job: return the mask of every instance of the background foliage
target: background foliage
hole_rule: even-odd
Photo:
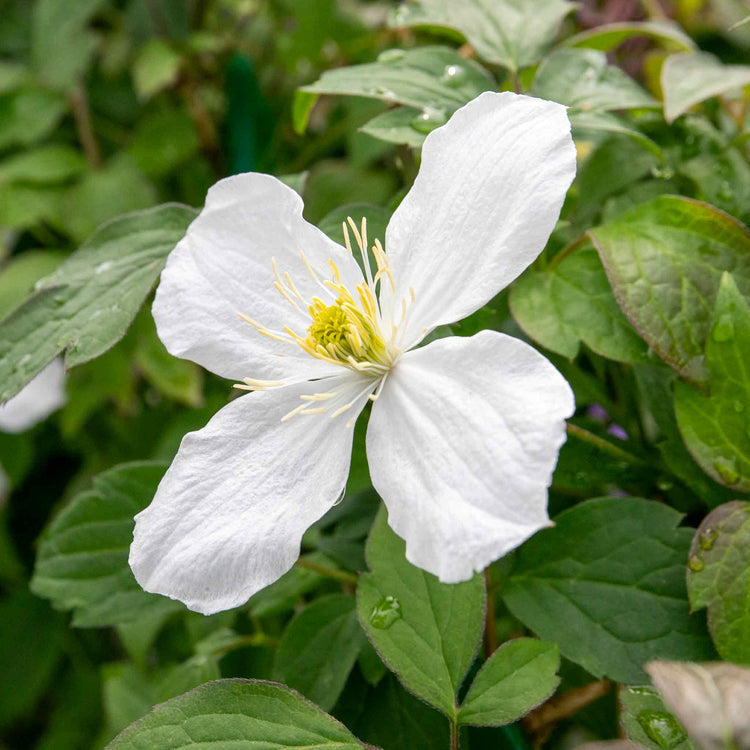
[[[181,747],[197,741],[272,740],[281,746],[418,747],[566,748],[623,735],[652,749],[703,747],[673,695],[643,670],[653,660],[750,662],[750,504],[750,323],[746,296],[750,293],[750,172],[747,136],[750,32],[741,0],[588,0],[366,2],[362,0],[0,0],[0,316],[0,397],[11,398],[48,362],[63,353],[69,371],[65,408],[23,435],[0,435],[0,464],[7,478],[0,504],[0,746],[10,748],[98,748],[115,739],[112,748]],[[229,396],[226,383],[165,352],[150,316],[150,295],[163,263],[217,178],[249,169],[277,174],[305,196],[306,216],[339,242],[341,218],[366,216],[377,237],[416,174],[423,137],[482,91],[511,89],[567,104],[579,155],[578,175],[547,248],[532,268],[482,310],[439,335],[468,335],[487,327],[521,336],[540,348],[570,380],[578,403],[549,493],[554,526],[467,583],[447,587],[408,563],[370,485],[360,423],[346,497],[304,536],[302,560],[286,576],[235,610],[206,618],[138,588],[126,563],[135,513],[147,506],[184,433],[201,427]],[[747,677],[701,672],[717,689],[747,690]],[[723,729],[739,738],[741,716]]]

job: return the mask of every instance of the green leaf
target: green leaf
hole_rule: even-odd
[[[732,499],[733,493],[727,488],[711,479],[696,463],[690,455],[679,432],[674,411],[674,398],[673,389],[677,376],[675,372],[660,362],[648,365],[640,365],[633,368],[638,385],[641,407],[647,415],[646,419],[653,425],[652,430],[653,440],[670,472],[681,479],[708,507],[713,508]]]
[[[691,606],[695,609],[706,607],[708,611],[708,627],[717,650],[724,660],[742,664],[750,664],[750,502],[734,501],[713,510],[703,521],[696,532],[691,546],[688,568],[687,585]]]
[[[458,717],[459,724],[498,726],[511,723],[519,719],[552,695],[560,681],[556,674],[560,664],[559,650],[556,645],[527,638],[519,638],[504,644],[492,654],[475,677],[461,706]]]
[[[210,655],[198,654],[183,662],[168,669],[155,686],[154,702],[159,703],[184,693],[204,683],[219,679],[221,675],[216,658]]]
[[[227,679],[209,683],[155,707],[152,712],[123,731],[108,747],[112,750],[136,750],[147,747],[199,748],[210,744],[212,750],[230,750],[243,744],[294,749],[315,748],[335,750],[362,749],[362,745],[344,726],[298,694],[282,685],[254,680]]]
[[[308,569],[298,566],[294,566],[279,579],[253,596],[248,603],[250,613],[255,617],[264,617],[282,613],[293,610],[300,597],[319,586],[324,580],[319,574]],[[330,562],[326,556],[318,552],[314,552],[304,557],[309,561],[321,565],[330,566]]]
[[[344,244],[343,224],[350,216],[354,221],[359,229],[363,218],[365,218],[369,245],[373,244],[375,239],[380,239],[384,244],[385,240],[385,232],[390,216],[390,212],[379,206],[363,203],[346,204],[331,211],[322,218],[318,224],[319,228],[331,239],[340,245]],[[357,256],[358,262],[362,259]]]
[[[81,173],[86,167],[85,158],[75,149],[69,146],[61,145],[48,145],[14,155],[0,162],[0,183],[14,182],[35,183],[54,183],[63,182]]]
[[[685,51],[691,51],[695,49],[695,42],[677,24],[663,21],[635,21],[604,24],[578,33],[562,42],[563,46],[594,49],[604,52],[610,51],[629,39],[637,37],[647,37],[662,43],[665,47]]]
[[[304,135],[313,108],[318,99],[318,94],[297,90],[294,95],[292,111],[292,120],[294,131],[299,135]]]
[[[562,20],[575,9],[576,4],[565,0],[537,0],[533,4],[523,0],[467,0],[459,3],[448,0],[418,0],[418,2],[401,4],[389,15],[389,25],[396,27],[411,26],[444,28],[459,33],[474,48],[478,56],[489,62],[501,65],[514,72],[538,62],[555,37]]]
[[[14,256],[0,269],[0,320],[4,317],[24,299],[33,289],[35,283],[41,278],[53,272],[65,257],[62,252],[50,250],[30,250]]]
[[[408,690],[449,716],[457,714],[456,694],[476,653],[483,628],[483,619],[485,603],[483,578],[477,574],[469,581],[458,584],[443,584],[434,576],[410,564],[405,557],[405,543],[388,527],[386,512],[382,510],[375,521],[366,548],[367,562],[372,572],[361,576],[357,591],[357,609],[360,621],[371,642],[383,660]]]
[[[124,334],[157,278],[168,254],[182,236],[195,214],[194,210],[177,204],[167,204],[147,211],[131,214],[114,220],[100,229],[53,273],[38,282],[33,295],[0,323],[0,401],[13,396],[59,353],[66,351],[66,364],[69,368],[95,358],[113,346]]]
[[[28,79],[28,72],[25,66],[19,63],[2,60],[0,62],[0,95],[21,87]]]
[[[354,598],[341,594],[333,594],[317,599],[295,616],[287,627],[279,643],[274,666],[274,678],[301,693],[325,710],[330,710],[335,704],[365,642],[365,638],[356,616]]]
[[[356,690],[357,683],[351,680],[337,705],[336,715],[364,741],[380,748],[407,749],[428,748],[432,750],[448,750],[449,724],[445,717],[406,691],[392,674],[388,673],[373,689],[360,684],[360,690]]]
[[[629,738],[640,746],[649,750],[694,750],[695,746],[688,737],[685,729],[669,710],[656,690],[648,687],[623,688],[619,694],[621,709],[620,715],[622,727]]]
[[[54,676],[56,667],[63,656],[63,641],[65,634],[65,621],[56,613],[51,611],[48,604],[25,591],[4,598],[0,604],[0,728],[5,727],[19,719],[31,716],[34,708]]]
[[[568,113],[574,137],[580,136],[581,132],[608,133],[625,135],[636,140],[639,144],[647,149],[660,159],[664,158],[663,153],[659,145],[631,125],[628,120],[610,112],[582,111]]]
[[[655,658],[703,659],[711,657],[712,647],[700,618],[690,617],[683,571],[692,534],[689,528],[676,528],[683,516],[665,505],[644,499],[611,497],[585,501],[555,517],[555,527],[541,531],[519,549],[512,574],[503,587],[505,601],[513,614],[542,638],[558,644],[563,655],[595,675],[626,683],[643,683],[646,679],[641,665]]]
[[[133,81],[136,92],[141,99],[147,99],[171,85],[176,81],[182,62],[180,55],[166,42],[159,39],[152,39],[143,46],[138,52],[132,67]]]
[[[166,110],[141,119],[136,126],[129,152],[140,170],[147,176],[156,178],[164,176],[174,171],[198,152],[199,140],[194,123],[187,112]]]
[[[128,565],[128,556],[134,525],[133,517],[150,503],[166,467],[162,464],[144,462],[123,464],[100,474],[94,480],[93,490],[79,494],[54,518],[41,537],[31,588],[37,595],[51,599],[55,607],[61,609],[74,609],[73,624],[80,627],[99,627],[130,622],[168,611],[179,611],[183,606],[172,600],[144,592],[136,582]]]
[[[581,341],[602,356],[622,362],[640,362],[647,358],[647,346],[630,325],[618,306],[597,253],[591,246],[586,246],[540,272],[531,271],[522,276],[511,289],[510,303],[513,316],[526,333],[543,346],[561,355],[572,358],[577,354]]]
[[[712,55],[704,52],[691,52],[672,55],[665,60],[661,72],[661,85],[663,90],[665,119],[670,123],[694,105],[713,97],[750,85],[750,66],[742,65],[725,65]]]
[[[119,215],[150,207],[156,202],[157,196],[154,186],[140,171],[129,157],[122,155],[115,158],[104,167],[88,173],[67,193],[64,205],[64,228],[76,241],[81,242],[91,235],[101,224]]]
[[[706,357],[710,395],[703,395],[687,384],[680,382],[675,385],[675,408],[678,425],[689,451],[704,470],[718,482],[741,491],[750,492],[750,311],[748,305],[729,274],[725,273],[722,278],[715,309],[712,330],[706,348]]]
[[[325,71],[318,81],[301,89],[307,93],[362,96],[405,105],[419,109],[427,116],[422,124],[423,132],[443,124],[454,111],[483,92],[494,88],[494,83],[488,72],[479,65],[458,55],[454,50],[445,47],[431,46],[408,50],[390,50],[374,62]]]
[[[133,357],[135,363],[149,381],[153,385],[166,396],[186,405],[197,408],[203,405],[203,370],[192,362],[174,357],[169,354],[157,334],[153,317],[148,314],[137,317],[134,328],[137,335],[137,342]]]
[[[561,48],[552,53],[539,67],[530,91],[534,96],[558,102],[581,111],[607,111],[659,106],[656,100],[620,69],[608,63],[604,53],[589,49]]]
[[[132,664],[125,662],[118,662],[102,665],[102,696],[103,708],[107,726],[110,736],[120,731],[149,711],[154,703],[154,686],[146,676]]]
[[[702,385],[707,381],[704,350],[709,331],[711,316],[723,271],[731,271],[741,293],[750,294],[750,232],[736,220],[711,206],[677,196],[662,196],[648,203],[637,206],[610,223],[590,231],[621,309],[635,328],[659,356],[685,377]]]
[[[91,18],[105,3],[105,0],[77,0],[73,3],[61,3],[56,0],[39,0],[34,6],[32,18],[32,41],[31,48],[33,65],[39,77],[44,83],[53,88],[64,89],[72,88],[75,84],[78,76],[83,73],[97,45],[97,36],[85,28]]]
[[[420,117],[421,111],[410,107],[398,106],[374,117],[361,127],[360,131],[380,140],[391,143],[402,144],[416,148],[420,148],[427,134],[421,132],[422,121]]]
[[[56,127],[66,111],[66,101],[62,94],[41,89],[25,88],[0,96],[0,150],[15,145],[28,145],[45,137]]]

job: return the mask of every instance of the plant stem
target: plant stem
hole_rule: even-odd
[[[69,92],[69,99],[72,109],[77,134],[84,151],[87,161],[92,168],[99,168],[102,164],[100,149],[92,128],[87,95],[83,81],[79,80],[75,87]]]
[[[594,701],[608,693],[611,688],[610,680],[599,680],[577,688],[570,690],[558,698],[549,701],[533,711],[524,718],[523,724],[530,733],[537,736],[544,733],[561,720],[570,717]]]
[[[624,450],[604,439],[574,424],[568,423],[566,428],[568,435],[573,436],[582,441],[586,442],[615,457],[633,464],[646,466],[650,465],[647,461],[629,452]]]
[[[460,750],[460,731],[459,726],[455,718],[451,718],[450,723],[450,750]]]
[[[584,233],[561,249],[549,262],[548,268],[553,268],[570,255],[590,241],[588,234]]]
[[[358,581],[357,576],[353,574],[316,563],[305,558],[299,558],[296,564],[298,566],[317,573],[322,576],[336,580],[345,583],[356,585]]]

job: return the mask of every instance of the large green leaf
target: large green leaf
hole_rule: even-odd
[[[690,452],[707,473],[717,481],[737,490],[750,492],[750,309],[729,274],[724,273],[719,291],[712,329],[706,348],[710,395],[703,395],[686,383],[678,382],[675,388],[675,409],[679,429]]]
[[[109,746],[112,750],[141,750],[145,748],[196,748],[209,746],[214,750],[235,750],[242,747],[336,750],[360,750],[363,746],[344,726],[297,693],[282,685],[254,680],[227,679],[209,683],[155,707],[152,712],[123,731]]]
[[[545,700],[554,692],[560,681],[556,674],[560,664],[559,651],[555,645],[528,638],[519,638],[506,643],[494,652],[475,677],[461,706],[458,718],[459,723],[473,725],[504,725],[519,719]]]
[[[41,537],[31,588],[36,594],[50,599],[57,609],[74,609],[73,623],[81,627],[104,626],[135,621],[161,613],[181,610],[182,606],[173,600],[144,592],[136,582],[128,565],[128,556],[134,525],[133,517],[150,503],[166,467],[162,464],[145,462],[120,465],[95,477],[93,490],[79,494],[53,520]]]
[[[86,168],[86,160],[80,152],[70,146],[58,145],[46,145],[14,155],[0,162],[0,184],[10,182],[39,183],[54,183],[64,181],[79,174]]]
[[[606,111],[659,106],[656,100],[620,69],[607,63],[605,53],[589,49],[561,48],[552,53],[540,66],[531,88],[531,93],[541,98],[559,102],[578,111]]]
[[[710,98],[750,84],[750,65],[725,65],[711,54],[700,52],[673,54],[664,62],[661,72],[661,82],[664,99],[664,110],[666,121],[671,122],[686,111],[692,106]]]
[[[337,94],[361,96],[410,106],[421,110],[426,116],[422,127],[426,132],[429,127],[438,127],[446,122],[451,113],[483,92],[494,88],[494,81],[481,66],[460,56],[453,50],[446,47],[430,46],[406,51],[391,50],[381,55],[376,62],[329,70],[316,82],[303,88],[304,92],[319,94]]]
[[[408,106],[398,106],[378,115],[370,120],[360,128],[362,132],[389,143],[404,144],[416,148],[421,146],[426,136],[424,125],[424,117],[421,111]]]
[[[510,611],[543,639],[559,644],[562,654],[597,676],[607,676],[622,683],[642,683],[647,680],[641,665],[655,658],[705,659],[712,655],[711,644],[700,617],[690,616],[683,571],[692,535],[690,528],[676,528],[683,516],[665,505],[644,499],[611,497],[585,501],[555,517],[555,527],[541,531],[519,550],[513,571],[502,592]]]
[[[750,665],[750,502],[734,501],[716,508],[703,520],[694,537],[690,552],[687,583],[691,606],[696,609],[708,607],[708,627],[718,651],[724,660]]]
[[[463,36],[474,48],[480,58],[515,71],[538,62],[554,39],[561,22],[577,5],[567,0],[537,0],[531,3],[526,0],[466,0],[459,2],[452,0],[418,0],[410,3],[403,3],[389,15],[389,24],[394,27],[415,26],[447,29]]]
[[[602,356],[622,362],[639,362],[646,358],[647,346],[630,325],[618,306],[596,251],[589,245],[540,272],[532,271],[524,275],[511,289],[510,303],[513,316],[526,333],[546,348],[570,358],[576,356],[581,341]]]
[[[590,233],[599,252],[617,300],[628,319],[659,356],[690,380],[704,385],[707,379],[704,351],[722,272],[731,271],[742,294],[750,294],[750,232],[736,220],[709,205],[678,196],[662,196],[650,202],[637,206],[606,225],[593,229]]]
[[[180,238],[195,215],[194,210],[177,204],[166,205],[121,217],[104,226],[54,272],[37,283],[34,294],[0,323],[0,401],[12,397],[58,354],[65,351],[66,366],[71,367],[93,359],[107,350],[123,336],[158,276],[168,254]]]
[[[669,22],[657,21],[635,21],[631,22],[618,22],[600,25],[576,34],[563,42],[564,46],[595,49],[606,52],[618,46],[629,39],[636,37],[647,37],[662,43],[667,47],[690,51],[695,48],[695,42],[677,25]]]
[[[452,585],[442,583],[434,576],[410,564],[405,557],[405,544],[388,526],[386,512],[382,510],[374,524],[366,549],[367,562],[372,572],[361,577],[357,592],[357,608],[360,620],[370,640],[389,668],[395,672],[406,688],[449,716],[455,716],[457,711],[456,694],[476,653],[483,628],[483,618],[485,603],[483,578],[479,575],[466,582]]]
[[[275,661],[274,678],[300,692],[325,710],[330,710],[336,702],[364,644],[365,638],[356,616],[354,598],[341,594],[334,594],[317,599],[294,618],[287,627],[280,641]]]

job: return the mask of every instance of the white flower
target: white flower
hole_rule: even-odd
[[[366,435],[371,481],[387,506],[390,526],[406,541],[407,559],[446,582],[462,582],[548,524],[547,489],[574,405],[569,385],[547,360],[524,342],[490,330],[468,338],[445,338],[414,349],[432,328],[461,319],[484,305],[537,257],[550,235],[575,172],[575,152],[564,106],[510,93],[485,93],[455,113],[449,122],[426,137],[419,177],[391,219],[385,236],[387,256],[375,241],[364,278],[355,256],[302,219],[302,199],[273,177],[251,173],[222,180],[209,191],[205,207],[168,259],[153,307],[159,335],[172,354],[190,359],[254,392],[230,402],[201,430],[186,436],[150,507],[138,515],[129,562],[142,588],[179,599],[198,612],[211,613],[237,606],[287,571],[298,558],[302,534],[342,495],[348,474],[354,421],[370,398],[374,402]],[[365,257],[370,242],[352,222],[348,231]]]
[[[0,431],[13,434],[25,431],[44,419],[63,405],[66,401],[64,364],[60,358],[56,358],[36,375],[19,393],[0,407]]]

